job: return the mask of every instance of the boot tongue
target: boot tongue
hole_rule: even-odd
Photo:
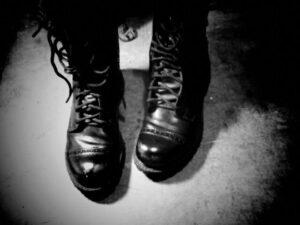
[[[93,66],[92,69],[89,70],[88,74],[85,75],[87,76],[82,77],[88,86],[95,87],[98,85],[104,84],[108,76],[109,68],[111,67],[107,66],[106,67],[98,66],[97,68]]]
[[[94,54],[90,54],[90,56],[87,52],[85,56],[83,54],[84,60],[82,60],[82,66],[81,79],[87,84],[92,84],[92,85],[101,83],[107,79],[110,68],[110,65],[109,60],[103,57],[98,56]]]

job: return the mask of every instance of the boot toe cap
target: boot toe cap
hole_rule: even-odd
[[[111,185],[112,182],[116,175],[115,174],[119,167],[119,162],[115,160],[111,159],[102,153],[93,151],[91,152],[86,151],[84,152],[75,153],[67,155],[67,165],[69,172],[71,178],[75,186],[81,190],[88,191],[98,191],[106,188]]]
[[[174,141],[164,137],[147,133],[141,133],[137,145],[136,155],[139,160],[146,166],[155,169],[167,169],[180,157],[180,153],[182,149],[182,145],[174,142]]]

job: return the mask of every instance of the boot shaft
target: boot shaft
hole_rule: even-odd
[[[44,0],[40,2],[40,8],[44,17],[43,19],[47,21],[47,29],[50,33],[52,39],[57,39],[63,47],[70,63],[76,66],[78,70],[85,72],[91,68],[102,70],[106,68],[109,65],[118,66],[119,58],[118,59],[119,51],[116,22],[113,18],[109,7],[96,7],[96,1],[89,1],[89,5],[85,2],[79,1],[74,2],[69,0],[62,1],[52,0]]]
[[[150,88],[149,98],[152,99],[158,96],[163,101],[157,100],[155,106],[166,107],[166,101],[169,105],[169,100],[173,99],[172,106],[166,108],[172,108],[175,110],[182,108],[188,111],[194,111],[201,110],[202,100],[207,90],[210,76],[210,67],[208,51],[208,45],[206,35],[207,18],[208,10],[208,5],[204,2],[202,6],[193,6],[186,4],[179,5],[172,2],[165,2],[160,5],[156,5],[156,10],[154,16],[152,41],[150,51],[152,81]],[[153,110],[153,104],[150,104],[150,111],[154,111]],[[167,74],[172,76],[165,76]],[[171,95],[175,96],[172,98]]]

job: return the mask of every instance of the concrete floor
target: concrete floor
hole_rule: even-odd
[[[66,139],[66,132],[71,102],[65,103],[68,92],[67,87],[63,81],[55,76],[49,62],[49,50],[44,31],[35,39],[30,38],[35,27],[30,26],[18,33],[18,38],[11,52],[8,64],[4,71],[0,91],[0,144],[1,148],[0,167],[0,206],[2,224],[93,225],[197,225],[270,224],[277,220],[291,224],[296,211],[295,195],[291,194],[290,186],[284,186],[288,177],[288,183],[294,184],[294,177],[290,175],[289,148],[290,138],[285,135],[288,119],[286,113],[276,104],[267,104],[263,107],[257,103],[256,93],[261,93],[243,75],[256,72],[247,69],[244,56],[250,57],[257,46],[255,40],[244,36],[244,30],[239,22],[240,18],[237,14],[212,11],[209,16],[208,36],[212,69],[211,81],[204,105],[204,127],[202,143],[192,161],[179,173],[165,181],[156,183],[150,180],[137,170],[131,157],[134,150],[143,115],[144,80],[147,75],[148,61],[148,51],[151,33],[151,21],[139,30],[139,38],[132,42],[121,44],[121,64],[126,82],[125,100],[128,108],[122,109],[125,119],[121,124],[121,129],[126,142],[127,156],[122,178],[114,194],[104,202],[98,203],[89,200],[73,187],[66,170],[64,158]]]

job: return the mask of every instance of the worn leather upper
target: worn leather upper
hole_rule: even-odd
[[[69,173],[75,186],[84,191],[94,191],[107,188],[114,181],[117,171],[122,170],[121,163],[124,153],[124,146],[119,129],[118,122],[118,108],[121,98],[123,85],[120,71],[113,71],[112,69],[111,74],[106,74],[105,82],[102,78],[97,83],[97,78],[91,83],[85,83],[74,80],[73,102],[67,135],[66,160]]]

